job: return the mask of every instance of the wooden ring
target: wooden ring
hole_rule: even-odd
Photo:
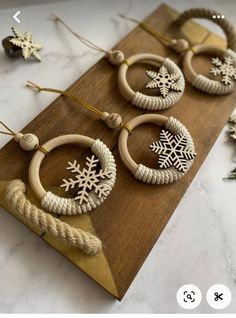
[[[122,160],[125,165],[131,172],[134,176],[144,182],[160,184],[161,183],[169,183],[175,181],[183,176],[186,173],[178,172],[174,168],[162,169],[152,169],[136,163],[129,154],[127,142],[128,142],[129,133],[126,128],[122,128],[119,138],[118,146],[120,155]],[[188,141],[188,147],[195,151],[195,150],[192,138],[190,134],[183,124],[182,124],[176,119],[172,117],[169,118],[165,116],[154,114],[146,114],[144,115],[138,116],[129,121],[127,124],[130,128],[132,130],[138,126],[145,123],[150,123],[158,125],[164,125],[166,129],[170,131],[174,134],[183,134],[187,137]],[[145,179],[145,176],[140,176],[136,174],[141,168],[148,169],[151,174],[155,174],[155,182],[152,181],[152,177],[148,182],[148,179]],[[193,160],[190,160],[188,169],[191,167]],[[169,179],[168,173],[171,177]]]
[[[185,84],[184,78],[182,73],[180,69],[174,62],[167,58],[164,58],[154,54],[143,53],[143,54],[134,55],[126,59],[126,62],[124,62],[120,65],[118,75],[118,83],[120,91],[126,100],[131,101],[133,105],[143,109],[154,110],[162,110],[167,108],[178,102],[182,95],[184,90]],[[146,62],[156,65],[156,64],[165,66],[170,74],[172,73],[176,73],[180,76],[177,82],[182,91],[172,91],[164,98],[160,96],[150,96],[143,94],[139,92],[135,92],[129,85],[127,81],[127,73],[129,66],[141,61]]]
[[[32,159],[29,168],[29,182],[32,189],[37,198],[41,201],[41,205],[46,208],[51,205],[49,203],[43,204],[47,196],[53,196],[53,201],[57,200],[57,204],[54,207],[46,209],[59,214],[76,214],[80,213],[85,212],[92,209],[91,204],[93,208],[103,202],[105,198],[95,198],[93,204],[86,203],[81,205],[77,202],[72,199],[63,198],[46,191],[42,185],[40,178],[40,167],[42,162],[46,155],[43,151],[37,150]],[[110,191],[115,183],[116,175],[116,170],[115,161],[113,156],[111,152],[106,145],[99,140],[95,140],[91,138],[86,136],[73,134],[74,135],[65,135],[54,138],[45,143],[42,147],[47,150],[48,153],[54,149],[60,146],[68,144],[75,144],[87,148],[91,148],[91,150],[96,156],[99,160],[101,165],[102,170],[108,169],[111,173],[111,179],[104,181],[109,183]],[[64,204],[63,213],[60,207],[57,207]],[[65,208],[65,205],[68,205],[68,208]]]
[[[183,69],[187,80],[195,87],[204,92],[211,94],[216,94],[221,95],[231,93],[235,87],[234,83],[225,86],[221,81],[213,80],[201,74],[196,73],[192,66],[192,60],[195,55],[202,53],[212,54],[220,57],[229,56],[234,59],[236,65],[236,55],[231,49],[225,50],[220,48],[213,45],[207,45],[203,44],[201,45],[197,45],[192,48],[192,50],[189,50],[185,53],[183,61]]]

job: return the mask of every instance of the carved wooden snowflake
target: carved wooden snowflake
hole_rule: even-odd
[[[32,41],[32,35],[30,32],[26,32],[22,33],[13,27],[12,26],[12,31],[14,35],[9,41],[16,46],[21,48],[22,50],[22,54],[24,58],[24,59],[28,59],[31,55],[32,56],[39,61],[41,61],[41,58],[38,52],[42,47],[42,45],[40,44],[38,44]]]
[[[234,140],[236,140],[236,125],[232,125],[229,127],[230,137],[231,138]]]
[[[79,165],[75,159],[73,163],[72,162],[68,162],[67,170],[71,171],[71,173],[75,174],[75,178],[63,179],[64,183],[60,186],[64,188],[66,192],[71,189],[74,189],[76,185],[78,189],[77,195],[73,200],[79,200],[79,204],[88,202],[89,194],[91,190],[94,190],[95,194],[97,194],[99,198],[107,196],[109,193],[109,186],[101,181],[106,178],[111,178],[111,173],[106,170],[101,170],[97,172],[97,163],[100,161],[93,156],[90,158],[86,157],[86,168],[80,169],[80,163]]]
[[[187,137],[181,134],[173,135],[168,131],[162,130],[160,134],[160,141],[153,142],[150,146],[150,148],[154,153],[159,155],[158,162],[161,168],[168,168],[172,166],[176,168],[179,172],[186,172],[188,166],[186,161],[193,159],[196,154],[190,149],[188,147]]]
[[[234,79],[235,81],[236,79],[236,69],[234,65],[234,61],[231,57],[227,56],[228,57],[224,57],[223,61],[218,58],[219,57],[213,58],[212,59],[212,64],[216,66],[217,67],[212,67],[210,70],[210,74],[214,75],[212,76],[216,76],[220,75],[222,76],[221,81],[222,82],[226,85],[232,84]]]
[[[152,79],[148,84],[147,82],[146,88],[149,88],[153,89],[158,88],[163,98],[165,98],[169,92],[171,90],[178,91],[182,91],[182,88],[175,82],[180,78],[180,74],[172,73],[174,74],[169,74],[169,73],[167,69],[163,64],[160,68],[158,73],[157,73],[153,71],[146,71],[147,76]]]

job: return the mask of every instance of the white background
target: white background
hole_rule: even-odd
[[[236,312],[236,252],[235,248],[236,244],[236,182],[228,183],[221,181],[234,166],[234,145],[228,141],[225,127],[210,153],[137,276],[122,302],[118,302],[62,256],[57,253],[6,211],[0,208],[0,312],[30,313],[81,313],[90,312],[103,313],[107,312],[120,313],[180,313],[185,311],[178,306],[175,296],[180,285],[191,283],[197,285],[202,291],[203,299],[201,305],[192,312],[216,312],[208,306],[205,297],[207,289],[213,284],[220,283],[228,286],[232,293],[232,304],[222,312]],[[17,10],[21,9],[21,30],[31,30],[35,38],[45,46],[42,52],[43,63],[26,63],[21,60],[11,61],[0,49],[0,119],[10,125],[15,130],[20,130],[56,97],[48,94],[37,95],[24,87],[26,80],[31,80],[43,85],[65,89],[98,60],[101,56],[85,47],[66,32],[60,33],[49,18],[51,13],[58,13],[76,29],[105,48],[110,48],[134,27],[132,23],[119,19],[116,13],[123,13],[141,20],[150,13],[163,1],[153,0],[96,0],[66,1],[55,3],[36,5],[28,5],[37,1],[20,1],[29,6],[23,7],[19,6],[19,1],[2,0],[0,4],[0,39],[10,34],[10,27],[17,24],[11,17]],[[182,1],[165,1],[179,11],[196,6],[207,6],[218,10],[234,23],[235,19],[236,5],[235,1]],[[0,136],[0,147],[8,141],[8,137]],[[219,28],[209,24],[209,28],[218,32]]]

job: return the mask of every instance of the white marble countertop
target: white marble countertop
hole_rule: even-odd
[[[220,283],[227,285],[231,290],[234,300],[224,312],[236,313],[236,237],[235,233],[236,223],[236,198],[235,194],[236,182],[227,183],[222,180],[235,165],[234,158],[234,148],[228,140],[225,127],[198,173],[149,256],[145,262],[122,302],[118,302],[62,256],[50,247],[7,212],[0,208],[0,313],[83,313],[87,312],[100,313],[174,313],[186,312],[177,305],[175,295],[177,290],[182,284],[193,283],[201,289],[203,296],[202,304],[192,312],[216,312],[208,306],[205,297],[207,289],[213,284]],[[73,39],[68,33],[60,34],[49,19],[51,13],[62,15],[71,25],[80,26],[80,32],[104,47],[111,47],[133,28],[133,24],[118,18],[116,14],[122,12],[140,19],[146,16],[162,2],[168,3],[179,11],[194,6],[204,6],[205,1],[201,0],[182,1],[136,0],[79,0],[37,5],[17,6],[0,10],[0,39],[10,34],[10,26],[18,24],[12,20],[12,16],[17,10],[21,9],[21,20],[20,29],[32,31],[35,39],[44,44],[42,53],[43,63],[25,63],[21,60],[11,61],[0,51],[0,81],[1,85],[0,104],[0,118],[16,130],[20,130],[56,97],[50,94],[35,95],[24,87],[26,80],[31,80],[41,84],[65,89],[99,59],[100,55],[91,51]],[[207,5],[220,11],[234,22],[236,5],[234,1],[219,1],[208,1]],[[9,138],[0,136],[0,147],[6,143]]]

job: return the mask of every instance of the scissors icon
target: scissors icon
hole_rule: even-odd
[[[218,294],[220,293],[216,292],[215,291],[214,296],[217,296],[213,299],[216,301],[220,300],[218,299],[223,300],[223,296],[222,298],[223,294],[224,293]]]

